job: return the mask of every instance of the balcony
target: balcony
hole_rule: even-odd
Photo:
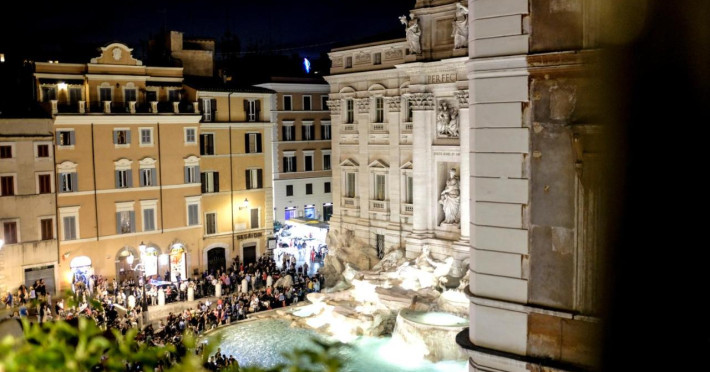
[[[383,200],[370,200],[369,203],[369,212],[374,213],[389,213],[389,201]]]
[[[387,128],[385,123],[372,123],[370,126],[370,131],[376,133],[385,133],[387,132]]]
[[[341,128],[341,132],[346,133],[357,133],[357,125],[355,124],[343,124]]]
[[[413,123],[409,122],[404,122],[401,127],[402,133],[412,133],[413,129]]]
[[[56,106],[57,113],[62,114],[106,113],[110,110],[110,114],[139,114],[170,113],[191,114],[196,113],[194,103],[186,101],[174,102],[96,102],[88,104],[82,101],[71,104],[58,103]],[[40,104],[50,113],[53,108],[50,102]],[[175,110],[175,104],[176,102],[178,111]]]
[[[401,204],[401,209],[400,214],[405,215],[413,215],[413,204]]]
[[[351,209],[359,209],[359,198],[355,197],[352,198],[348,197],[343,197],[341,201],[341,206],[342,208]]]

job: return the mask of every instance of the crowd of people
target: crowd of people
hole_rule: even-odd
[[[185,288],[192,285],[196,295],[205,296],[194,306],[175,313],[170,313],[166,319],[161,319],[156,323],[145,324],[141,306],[130,306],[127,297],[134,296],[140,300],[142,286],[129,282],[118,284],[114,278],[111,282],[100,276],[93,276],[87,286],[83,282],[75,283],[72,301],[60,299],[53,302],[52,296],[48,296],[45,289],[37,290],[34,285],[28,290],[22,286],[17,293],[17,304],[12,296],[7,305],[15,310],[10,317],[16,318],[27,317],[40,323],[56,319],[71,320],[78,317],[92,318],[102,329],[117,329],[123,334],[134,328],[139,330],[136,340],[153,345],[175,344],[178,351],[182,346],[182,338],[185,331],[198,335],[220,326],[246,319],[248,315],[256,312],[288,306],[305,300],[306,293],[320,291],[324,278],[318,273],[309,276],[307,262],[299,266],[295,257],[281,257],[280,265],[271,257],[263,256],[254,263],[244,264],[237,257],[227,269],[203,273],[187,280],[183,280],[177,285],[179,293],[177,299],[186,299]],[[219,370],[232,365],[236,360],[219,352],[215,355],[207,357],[205,367],[211,370]],[[222,296],[215,298],[215,288],[220,283],[222,288]],[[202,352],[200,347],[195,352]]]

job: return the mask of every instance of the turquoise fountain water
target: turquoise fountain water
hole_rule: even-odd
[[[220,347],[223,354],[235,356],[241,366],[258,365],[264,367],[271,367],[285,360],[280,354],[297,348],[312,347],[311,338],[318,338],[327,340],[327,337],[310,330],[290,327],[288,322],[276,319],[265,319],[245,322],[218,330],[213,335],[222,337]],[[344,371],[353,372],[375,371],[380,372],[397,372],[401,371],[416,372],[439,372],[444,371],[463,372],[467,371],[466,361],[444,361],[433,363],[409,352],[389,337],[358,337],[348,344],[352,347],[340,351],[345,363]]]

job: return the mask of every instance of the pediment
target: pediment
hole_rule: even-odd
[[[409,161],[400,166],[400,169],[405,170],[409,170],[413,169],[413,165],[412,161]]]
[[[100,56],[91,59],[91,63],[96,64],[126,65],[133,66],[142,66],[142,61],[137,59],[132,56],[133,49],[122,43],[115,42],[99,48]]]
[[[389,165],[388,165],[379,159],[372,162],[368,165],[368,168],[374,168],[385,169],[389,168]]]
[[[342,167],[359,167],[359,164],[353,160],[349,158],[338,164]]]

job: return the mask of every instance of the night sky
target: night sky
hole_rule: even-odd
[[[403,26],[399,23],[398,16],[405,14],[414,6],[415,0],[301,0],[262,0],[256,1],[230,0],[154,0],[105,2],[94,1],[36,2],[27,0],[13,3],[13,10],[0,11],[0,52],[24,54],[37,60],[54,59],[65,60],[69,55],[85,53],[90,49],[94,55],[95,48],[113,41],[121,41],[136,49],[136,53],[140,58],[144,43],[164,28],[184,32],[185,37],[210,37],[218,40],[228,31],[238,36],[242,52],[255,50],[279,53],[315,56],[334,47],[356,43],[366,38],[381,35],[381,39],[404,36]]]

